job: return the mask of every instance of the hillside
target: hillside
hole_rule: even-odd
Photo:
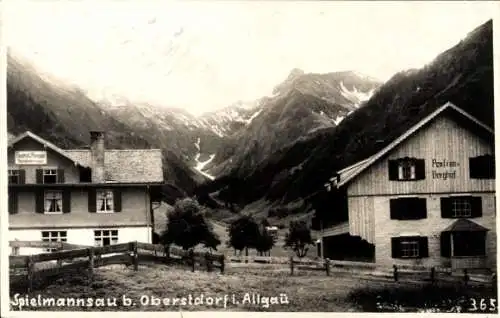
[[[118,120],[109,112],[92,101],[79,89],[68,85],[37,71],[35,67],[19,58],[9,54],[7,70],[7,110],[8,132],[16,135],[28,130],[45,138],[63,148],[81,147],[89,144],[89,130],[104,130],[107,134],[107,147],[119,149],[124,148],[162,148],[164,152],[164,175],[166,180],[183,190],[189,192],[193,190],[196,185],[205,180],[201,175],[193,171],[173,152],[163,147],[154,134],[137,126],[128,125]]]
[[[210,172],[218,176],[231,175],[244,176],[274,152],[311,134],[318,130],[334,127],[363,103],[381,84],[374,80],[353,72],[340,72],[320,74],[306,73],[295,68],[284,81],[275,87],[273,96],[261,99],[259,104],[255,109],[251,122],[232,136],[217,152],[216,158],[208,167]]]
[[[316,193],[335,171],[365,158],[384,147],[412,125],[446,102],[450,101],[484,122],[493,126],[493,78],[492,21],[490,20],[470,33],[458,44],[437,56],[432,62],[419,69],[403,71],[395,75],[375,92],[373,96],[360,108],[347,117],[336,127],[324,129],[275,153],[244,176],[232,174],[199,188],[199,192],[210,192],[221,189],[220,198],[230,201],[237,201],[243,205],[263,198],[273,201],[289,202]]]

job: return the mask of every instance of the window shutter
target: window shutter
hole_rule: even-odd
[[[57,169],[57,183],[64,183],[65,181],[64,169]]]
[[[36,183],[39,184],[43,184],[43,169],[36,169]]]
[[[121,212],[122,208],[122,204],[121,191],[118,189],[114,189],[113,192],[113,196],[114,212]]]
[[[26,171],[24,169],[20,169],[19,172],[19,184],[25,184],[26,182]]]
[[[390,219],[398,220],[401,216],[401,203],[399,199],[390,199]]]
[[[416,180],[421,180],[425,179],[425,160],[423,159],[414,159],[415,165],[415,174]]]
[[[63,213],[70,213],[71,211],[71,190],[69,189],[64,189],[62,194],[63,206]]]
[[[485,172],[487,177],[490,178],[495,178],[495,160],[493,156],[491,155],[485,155],[485,166],[486,170]]]
[[[476,157],[471,157],[473,158],[469,158],[469,176],[472,180],[472,178],[477,178],[478,176],[478,158]]]
[[[416,212],[415,214],[417,219],[426,219],[427,217],[427,212],[426,199],[424,198],[417,198],[415,202],[415,206]]]
[[[441,217],[444,218],[452,218],[451,199],[452,198],[446,197],[440,199],[441,213]]]
[[[419,253],[420,257],[424,258],[429,257],[428,244],[428,237],[419,237]]]
[[[444,257],[451,257],[451,244],[450,233],[448,232],[442,232],[440,238],[440,244],[441,256]]]
[[[400,238],[398,237],[394,237],[392,238],[391,239],[391,254],[392,258],[398,258],[401,256],[400,243]]]
[[[92,213],[95,213],[96,211],[96,190],[94,189],[89,189],[88,194],[88,211]]]
[[[14,190],[10,190],[8,194],[8,204],[9,214],[17,214],[18,212],[18,192]]]
[[[44,191],[41,189],[37,189],[35,192],[35,212],[38,213],[44,213]]]
[[[398,162],[395,160],[388,160],[388,166],[389,180],[398,180]]]
[[[477,196],[475,197],[471,197],[471,206],[472,210],[471,213],[471,217],[481,217],[482,215],[482,201],[481,197],[477,197]]]

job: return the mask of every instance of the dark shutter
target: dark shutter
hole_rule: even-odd
[[[26,182],[26,171],[24,169],[20,169],[19,172],[19,178],[18,183],[21,184],[25,184]]]
[[[427,218],[427,212],[426,199],[424,198],[418,198],[415,200],[415,204],[414,206],[416,211],[415,212],[416,219],[423,219]]]
[[[121,191],[118,189],[114,189],[113,192],[113,196],[114,212],[121,212],[122,208],[122,204]]]
[[[64,169],[57,169],[57,183],[64,183],[65,181]]]
[[[469,158],[469,175],[471,179],[473,178],[477,178],[479,174],[478,173],[478,157],[471,157],[473,158]]]
[[[441,215],[442,218],[452,218],[451,199],[450,197],[445,197],[440,199]]]
[[[400,238],[398,237],[394,237],[392,238],[391,239],[391,254],[392,258],[400,258],[401,256],[401,249]]]
[[[425,160],[423,159],[414,159],[415,165],[415,174],[416,180],[421,180],[425,179]]]
[[[36,183],[38,184],[42,184],[43,182],[43,169],[36,169]]]
[[[38,213],[44,213],[44,193],[43,189],[36,189],[35,194],[35,212]]]
[[[444,257],[451,257],[451,245],[450,232],[442,232],[440,238],[440,244],[441,256]]]
[[[94,189],[89,189],[88,194],[88,211],[94,213],[96,212],[96,190]]]
[[[390,219],[398,220],[401,216],[401,201],[398,199],[390,199]]]
[[[71,211],[71,190],[69,189],[64,189],[62,194],[63,206],[63,213],[70,213]]]
[[[396,160],[388,160],[388,166],[389,180],[398,180],[398,161]]]
[[[18,212],[18,192],[14,190],[9,190],[8,195],[8,206],[9,214],[17,214]]]
[[[419,253],[420,257],[424,258],[429,257],[428,244],[428,237],[419,237]]]
[[[481,197],[471,197],[471,209],[472,209],[471,213],[471,217],[481,217],[482,215],[482,201]]]

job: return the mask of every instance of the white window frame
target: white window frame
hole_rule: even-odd
[[[63,214],[63,195],[62,191],[58,190],[45,190],[44,193],[44,199],[43,204],[44,204],[43,208],[44,210],[44,214]],[[61,197],[60,198],[56,198],[56,200],[60,200],[60,207],[60,211],[47,211],[47,205],[48,197],[47,199],[49,193],[57,194]]]
[[[400,253],[402,258],[416,258],[420,256],[420,242],[417,240],[411,239],[407,239],[409,240],[402,240],[400,243]]]
[[[401,180],[415,180],[416,178],[416,166],[414,162],[410,161],[403,161],[398,164],[398,179]],[[405,177],[405,169],[409,169],[408,168],[410,169],[408,178]],[[406,173],[408,173],[407,170]]]
[[[55,230],[42,230],[41,233],[42,241],[45,242],[67,242],[67,231]],[[44,249],[48,252],[52,252],[56,250],[57,249],[51,248],[46,248],[48,249]],[[48,233],[48,237],[44,237],[44,233]],[[52,234],[56,233],[56,235]]]
[[[8,169],[8,171],[9,183],[14,184],[19,184],[20,178],[20,169]],[[10,182],[10,178],[13,177],[17,177],[17,182]]]
[[[452,216],[455,217],[465,218],[473,216],[472,215],[472,206],[471,201],[467,198],[462,198],[458,197],[454,198],[452,197],[451,207],[452,211]]]
[[[58,173],[57,168],[45,168],[43,169],[42,178],[43,184],[53,184],[57,183]],[[54,183],[49,183],[45,181],[45,177],[48,176],[55,176],[55,180]]]
[[[97,230],[94,230],[94,246],[99,247],[118,244],[118,229],[101,229]],[[110,240],[110,244],[108,244],[104,245],[103,243],[104,239],[108,239]]]
[[[110,213],[114,213],[114,195],[112,190],[102,189],[96,191],[96,213],[104,213],[102,214]],[[106,203],[107,199],[111,201],[111,208],[108,210],[106,207]],[[105,209],[101,211],[103,196],[105,197],[104,200],[105,200],[104,205]],[[106,196],[110,194],[110,198]]]

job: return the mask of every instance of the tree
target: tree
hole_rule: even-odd
[[[248,256],[248,248],[252,248],[255,247],[257,242],[260,235],[259,230],[259,226],[251,216],[244,215],[232,222],[228,230],[228,233],[230,238],[228,244],[240,252],[244,249],[246,250],[246,256]]]
[[[313,242],[310,229],[305,221],[291,221],[289,231],[286,235],[284,248],[291,248],[296,254],[299,258],[303,258],[307,253],[309,249],[309,245],[313,245]]]
[[[259,236],[255,245],[255,247],[260,256],[261,256],[265,253],[267,253],[271,250],[275,243],[275,237],[269,233],[270,232],[264,228],[266,227],[263,227],[260,232]]]
[[[192,249],[197,245],[202,243],[209,248],[216,248],[216,246],[220,244],[220,241],[205,218],[202,208],[195,200],[188,198],[178,200],[175,202],[173,211],[168,215],[167,228],[162,235],[161,240],[164,245],[168,248],[171,244],[175,244],[186,250]]]

